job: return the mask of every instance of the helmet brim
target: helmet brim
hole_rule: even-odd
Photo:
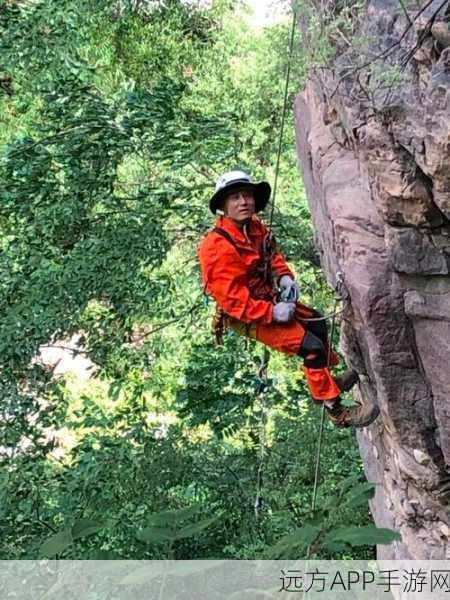
[[[245,180],[240,181],[234,181],[230,184],[216,192],[211,198],[209,203],[209,207],[212,213],[215,214],[221,203],[227,195],[237,188],[247,187],[253,190],[255,201],[255,212],[257,213],[265,208],[270,198],[271,191],[271,187],[269,183],[264,181],[257,183],[252,183]]]

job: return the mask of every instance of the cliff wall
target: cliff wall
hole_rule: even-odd
[[[329,68],[315,70],[295,102],[298,153],[312,214],[317,246],[328,281],[335,285],[337,271],[343,271],[350,297],[341,325],[341,343],[348,362],[364,375],[356,393],[379,405],[381,415],[375,423],[357,434],[368,478],[379,484],[371,508],[377,525],[398,530],[404,541],[379,548],[379,558],[450,558],[450,134],[450,39],[448,2],[422,2],[405,13],[398,1],[376,0],[368,3],[358,34],[366,43],[363,58],[354,47],[341,47]]]

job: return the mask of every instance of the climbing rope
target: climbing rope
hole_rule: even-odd
[[[261,416],[259,432],[259,456],[257,473],[256,494],[254,506],[255,516],[257,521],[259,520],[264,503],[262,492],[263,490],[263,478],[266,454],[266,426],[268,418],[268,408],[266,395],[266,391],[268,386],[267,371],[270,358],[270,352],[266,346],[263,351],[260,368],[258,374],[261,382],[258,396],[260,404]],[[278,180],[286,115],[287,111],[288,97],[288,91],[290,79],[291,64],[296,22],[296,12],[294,9],[290,37],[283,107],[276,162],[269,225],[269,232],[272,229]],[[266,258],[266,269],[267,267],[267,256]]]
[[[322,402],[321,419],[316,455],[315,474],[313,490],[312,505],[312,511],[314,511],[316,507],[317,492],[318,488],[320,465],[320,461],[324,426],[325,404]],[[327,358],[327,368],[330,368],[331,362],[332,342],[334,334],[336,322],[337,306],[338,302],[342,299],[336,294],[335,299],[333,315],[331,321],[331,325]],[[310,546],[308,549],[308,556],[310,551]]]
[[[270,353],[266,346],[263,353],[261,365],[258,371],[258,375],[260,382],[259,388],[257,394],[260,403],[261,417],[259,427],[259,451],[256,490],[256,495],[254,505],[254,509],[256,521],[259,521],[261,513],[264,508],[264,500],[262,494],[264,469],[266,454],[266,428],[268,416],[268,409],[266,395],[268,385],[267,370],[270,358]]]
[[[268,418],[268,409],[266,395],[268,385],[267,372],[270,359],[270,353],[266,346],[263,351],[260,369],[258,375],[261,382],[258,397],[260,402],[261,418],[259,432],[259,456],[257,473],[256,494],[254,506],[256,520],[259,520],[264,504],[262,492],[263,488],[263,477],[266,454],[266,426]],[[291,32],[290,37],[283,106],[274,178],[273,190],[269,223],[269,231],[272,230],[282,148],[287,108],[292,57],[297,15],[293,9]],[[336,290],[338,295],[335,300],[333,312],[320,317],[302,318],[303,322],[313,322],[331,320],[330,343],[328,349],[327,367],[330,367],[332,341],[335,327],[336,317],[345,311],[345,307],[338,311],[337,302],[344,297],[345,286],[341,272],[336,274]],[[313,491],[312,510],[315,510],[319,477],[321,447],[322,445],[325,409],[323,404],[322,409],[318,446],[316,455],[315,478]],[[308,548],[308,556],[311,549]]]
[[[336,316],[345,311],[346,307],[345,306],[339,311],[337,311],[338,302],[342,301],[345,302],[349,297],[349,293],[345,283],[343,274],[340,270],[336,275],[335,297],[334,308],[331,314],[331,325],[328,349],[327,358],[327,368],[330,368],[331,362],[332,345],[336,323]],[[316,507],[317,494],[319,481],[321,452],[322,446],[324,425],[325,409],[325,403],[322,404],[321,418],[315,464],[315,473],[311,508],[313,512]],[[307,551],[307,561],[310,554],[311,546],[309,544]]]
[[[270,359],[270,352],[265,346],[258,375],[261,382],[258,397],[260,402],[261,418],[259,432],[259,456],[257,473],[256,494],[254,506],[256,520],[259,520],[264,504],[262,493],[263,485],[263,477],[266,454],[266,426],[268,418],[268,408],[266,396],[266,391],[268,386],[267,371]],[[293,48],[297,16],[294,9],[292,20],[286,76],[283,107],[275,170],[273,190],[269,223],[269,232],[273,225],[274,212],[284,132],[288,101],[288,96]],[[302,318],[302,322],[312,322],[325,321],[331,319],[332,326],[330,340],[332,340],[337,316],[345,311],[345,307],[337,312],[337,302],[336,300],[333,312],[319,317]],[[321,449],[324,418],[324,407],[322,407],[321,423],[316,463],[315,482],[313,496],[313,507],[315,506],[319,472],[319,461]],[[344,296],[343,292],[345,288],[342,273],[338,272],[336,276],[336,290],[340,297]],[[330,365],[331,353],[331,342],[328,351],[328,366]]]
[[[285,119],[287,110],[288,96],[288,91],[290,79],[291,64],[296,23],[297,19],[296,11],[293,9],[293,15],[290,39],[289,48],[288,61],[287,66],[283,108],[278,147],[277,156],[274,179],[273,192],[272,196],[270,217],[269,224],[269,229],[272,228],[276,195],[277,189],[278,179],[280,164],[283,137],[284,133]]]
[[[323,442],[323,437],[325,417],[325,404],[322,403],[320,424],[315,461],[315,471],[311,509],[314,514],[316,508],[317,496],[320,473],[320,461]],[[332,314],[330,334],[327,358],[327,368],[330,368],[331,360],[332,344],[335,328],[338,302],[344,300],[338,291],[335,296],[334,309]],[[309,559],[311,551],[311,544],[309,544],[307,549],[306,558],[306,562],[304,572],[307,573],[308,569]],[[342,274],[338,272],[338,281],[337,290],[346,288],[343,281]],[[305,600],[306,590],[306,586],[303,590],[302,600]]]

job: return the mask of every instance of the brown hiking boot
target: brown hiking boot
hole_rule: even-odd
[[[379,414],[379,410],[376,405],[364,403],[364,404],[359,403],[354,406],[348,407],[342,405],[340,398],[339,397],[331,408],[325,406],[326,413],[335,426],[339,428],[351,427],[360,428],[368,426],[376,419]]]
[[[355,384],[359,382],[359,375],[355,370],[351,369],[346,369],[344,372],[334,377],[334,379],[341,392],[345,392],[350,391]]]

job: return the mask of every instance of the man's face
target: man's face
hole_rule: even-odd
[[[243,223],[250,219],[255,212],[255,201],[252,189],[248,187],[241,187],[228,194],[224,201],[223,210],[226,216],[238,223]]]

